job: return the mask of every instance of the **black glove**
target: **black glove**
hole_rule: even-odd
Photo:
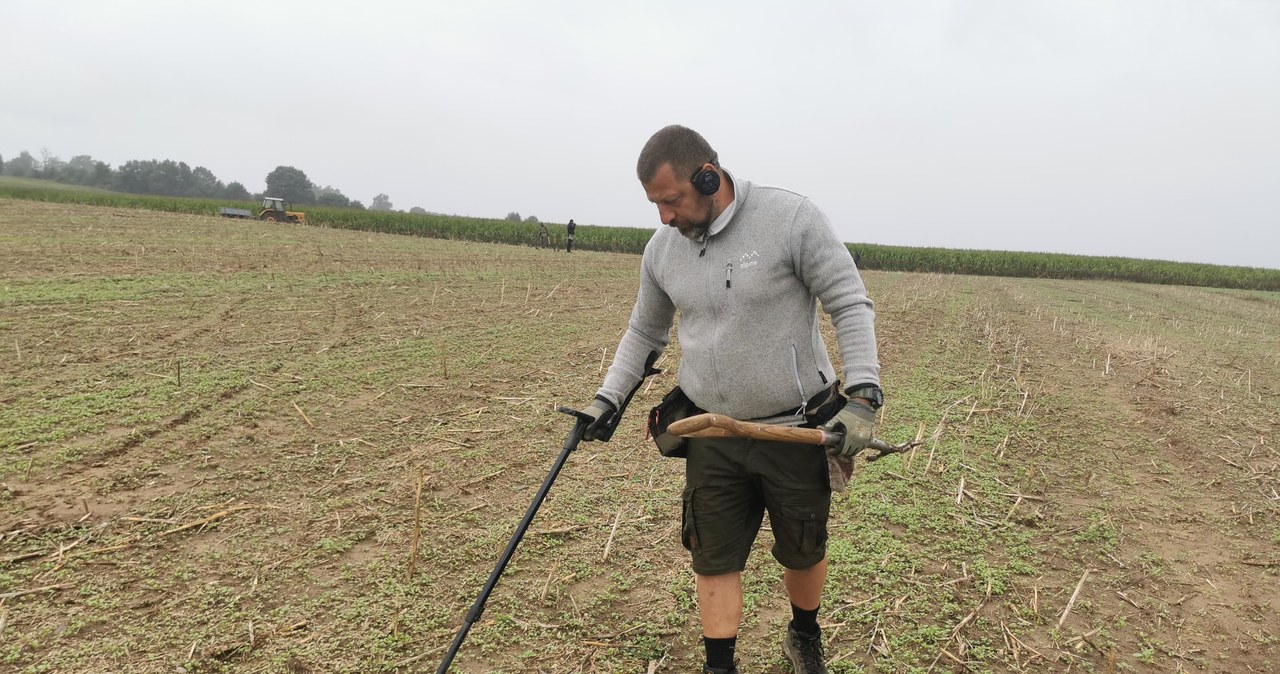
[[[586,428],[583,435],[584,440],[593,441],[608,433],[608,424],[616,412],[616,407],[609,401],[597,396],[590,406],[581,411],[594,419]]]
[[[821,427],[825,430],[844,433],[843,442],[828,448],[828,452],[835,456],[852,457],[869,445],[873,438],[876,413],[869,405],[858,400],[852,400],[833,418]]]

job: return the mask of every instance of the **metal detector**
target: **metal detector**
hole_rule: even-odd
[[[474,623],[480,619],[488,599],[507,565],[571,452],[575,450],[583,438],[586,430],[596,419],[586,413],[560,405],[558,411],[576,417],[575,425],[564,441],[562,450],[507,545],[481,592],[469,610],[450,647],[437,670],[437,674],[445,674]],[[630,401],[647,377],[662,372],[653,367],[660,353],[652,350],[646,361],[644,374],[628,394],[620,407],[610,416],[600,418],[601,428],[596,439],[606,442],[610,439]]]

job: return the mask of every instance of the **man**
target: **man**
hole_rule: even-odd
[[[576,225],[572,218],[570,219],[567,225],[567,239],[566,250],[571,253],[575,237]]]
[[[668,126],[652,136],[640,154],[636,172],[649,200],[657,206],[662,224],[644,249],[637,302],[606,377],[587,413],[597,420],[584,431],[589,441],[644,374],[647,354],[665,349],[676,312],[680,314],[679,388],[701,409],[739,419],[771,423],[817,425],[844,432],[844,442],[832,451],[847,461],[873,438],[874,410],[882,403],[872,304],[849,253],[822,212],[802,195],[737,179],[719,165],[717,154],[699,133],[681,126]],[[826,575],[827,521],[831,496],[827,456],[822,447],[736,438],[690,438],[687,445],[682,541],[691,554],[706,652],[704,673],[736,674],[736,637],[743,613],[741,573],[767,510],[774,536],[773,557],[784,566],[784,586],[793,608],[782,650],[799,674],[827,673],[817,616]],[[816,308],[819,300],[835,326],[849,398],[847,406],[821,336]]]

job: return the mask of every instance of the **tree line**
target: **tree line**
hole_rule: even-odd
[[[266,192],[251,193],[240,181],[225,183],[205,166],[190,167],[186,162],[167,160],[130,160],[115,168],[89,155],[78,155],[64,161],[46,151],[38,159],[25,150],[7,160],[0,156],[0,175],[43,179],[63,183],[135,194],[249,201],[256,201],[266,196],[279,197],[292,204],[310,204],[365,210],[366,206],[361,201],[349,198],[335,187],[318,185],[312,182],[303,171],[291,166],[278,166],[266,175]],[[388,194],[380,193],[371,200],[368,210],[393,211],[393,205]],[[426,210],[415,206],[410,213],[427,214]]]

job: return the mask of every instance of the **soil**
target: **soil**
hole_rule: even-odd
[[[626,324],[636,288],[637,256],[470,243],[131,210],[0,199],[0,672],[304,672],[433,671],[559,453],[574,421],[555,408],[588,404]],[[1280,294],[1134,284],[868,272],[887,396],[879,433],[896,442],[919,432],[926,441],[915,453],[862,464],[832,512],[832,577],[821,616],[832,672],[1280,672],[1280,451]],[[455,672],[699,672],[701,649],[692,580],[678,534],[682,464],[659,458],[640,422],[674,382],[679,344],[673,344],[610,443],[585,443],[573,451],[452,667]],[[789,610],[763,533],[748,568],[740,672],[788,672],[777,646]]]

